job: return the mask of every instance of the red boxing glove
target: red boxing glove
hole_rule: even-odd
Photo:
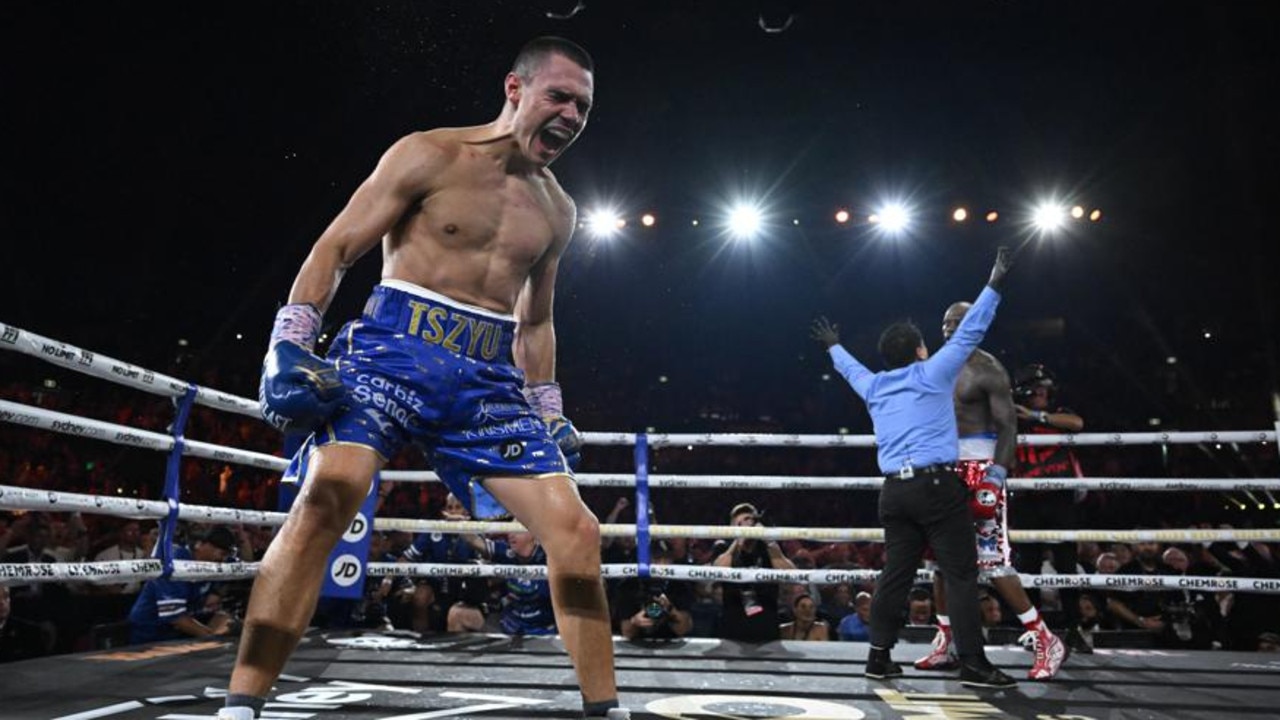
[[[985,478],[972,489],[969,505],[973,518],[980,520],[986,520],[996,518],[1000,508],[1004,502],[1004,491],[1002,486]]]

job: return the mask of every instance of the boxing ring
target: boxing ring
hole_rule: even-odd
[[[1161,718],[1274,717],[1280,705],[1280,661],[1256,653],[1104,648],[1069,658],[1052,682],[1023,681],[1011,691],[975,691],[962,688],[954,676],[907,669],[904,678],[881,683],[862,678],[866,643],[778,641],[756,646],[720,639],[691,638],[662,643],[616,641],[619,697],[637,718],[1047,718]],[[329,632],[309,630],[271,696],[264,718],[416,720],[457,717],[576,718],[581,703],[570,662],[557,638],[515,638],[502,635],[356,631]],[[114,583],[158,577],[229,580],[254,576],[255,563],[212,564],[173,559],[167,542],[178,521],[279,526],[284,513],[182,504],[177,481],[177,461],[188,456],[282,472],[286,459],[184,438],[185,419],[194,403],[257,418],[257,402],[187,382],[0,323],[0,347],[175,401],[177,412],[169,433],[157,433],[0,399],[0,422],[168,453],[170,473],[160,501],[0,486],[0,509],[94,513],[161,521],[160,557],[135,561],[0,565],[0,585],[74,581]],[[0,666],[0,718],[210,719],[220,705],[235,655],[235,639],[182,640],[36,659]],[[673,537],[880,542],[879,528],[759,527],[648,524],[646,512],[650,491],[701,488],[756,491],[877,490],[882,478],[648,474],[648,449],[670,445],[779,447],[805,449],[874,447],[870,435],[644,434],[585,432],[586,444],[635,447],[636,473],[583,473],[576,476],[581,487],[635,488],[638,525],[603,524],[602,536],[647,538]],[[691,581],[817,583],[865,582],[878,574],[868,570],[780,570],[649,564],[643,553],[638,564],[604,566],[606,578],[648,576]],[[1022,575],[1026,588],[1159,589],[1280,593],[1280,580],[1272,578],[1090,575]],[[1175,478],[1010,479],[1014,492],[1081,489],[1111,492],[1241,491],[1247,494],[1280,490],[1280,479]],[[1280,540],[1280,529],[1191,529],[1154,530],[1011,530],[1012,542],[1235,542]],[[1277,442],[1275,431],[1111,433],[1021,436],[1022,444],[1115,445]],[[367,575],[545,577],[545,566],[369,563]],[[499,534],[521,529],[519,524],[374,518],[374,529],[415,532]],[[993,664],[1022,677],[1034,657],[1017,644],[986,647]],[[905,635],[894,655],[900,660],[927,653],[928,637]],[[433,472],[383,471],[383,480],[436,483]]]

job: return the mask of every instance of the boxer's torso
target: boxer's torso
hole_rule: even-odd
[[[433,162],[431,187],[412,188],[415,197],[408,210],[383,239],[383,278],[407,281],[463,302],[504,314],[512,314],[517,297],[532,269],[558,238],[567,238],[572,230],[573,204],[547,169],[519,172],[509,169],[501,147],[502,141],[485,142],[486,127],[436,130],[418,134],[419,141],[430,146],[423,150],[424,162]]]
[[[956,383],[954,395],[958,436],[963,437],[996,432],[990,407],[989,390],[990,385],[986,381],[992,372],[1004,372],[1003,368],[993,356],[979,348],[971,354],[961,371]]]

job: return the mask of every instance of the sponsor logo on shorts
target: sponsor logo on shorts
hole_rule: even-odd
[[[530,417],[522,417],[495,425],[488,425],[472,430],[468,430],[463,433],[464,437],[470,440],[489,438],[501,438],[522,435],[545,435],[546,431],[545,426],[540,420]]]
[[[504,460],[513,461],[518,459],[524,455],[525,451],[525,443],[517,441],[510,441],[500,445],[500,455]]]
[[[406,333],[412,336],[459,354],[491,361],[496,360],[503,346],[503,335],[505,324],[468,315],[449,308],[418,300],[411,300],[407,302],[412,310]]]
[[[356,385],[351,391],[353,398],[366,407],[365,414],[378,424],[381,434],[390,433],[394,425],[382,416],[399,423],[403,427],[410,427],[418,422],[418,417],[425,405],[424,401],[415,390],[381,376],[368,373],[357,373],[356,378]]]

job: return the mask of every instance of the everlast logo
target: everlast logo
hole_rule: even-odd
[[[496,322],[470,316],[442,306],[435,306],[423,301],[411,300],[407,303],[413,308],[406,334],[418,337],[427,342],[470,357],[480,357],[489,361],[496,360],[503,345],[503,326]]]

